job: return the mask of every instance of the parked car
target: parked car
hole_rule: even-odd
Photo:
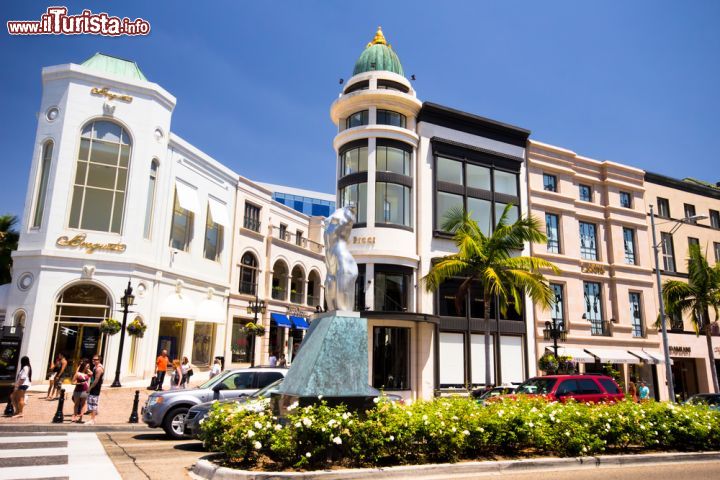
[[[711,409],[720,411],[720,394],[714,393],[703,393],[697,394],[691,396],[685,403],[699,405],[706,405]]]
[[[227,371],[209,380],[195,389],[181,389],[155,392],[149,396],[142,410],[142,418],[145,423],[152,428],[162,428],[169,438],[178,439],[183,437],[185,416],[190,408],[196,405],[214,400],[224,400],[251,394],[285,376],[288,368],[272,367],[256,367]]]
[[[471,396],[481,403],[483,403],[489,399],[496,396],[512,394],[515,391],[516,387],[511,385],[503,385],[501,386],[497,386],[487,390],[483,389],[478,389],[471,392]]]
[[[610,403],[624,400],[624,395],[616,383],[611,377],[603,375],[548,375],[550,376],[534,377],[529,379],[517,387],[512,397],[520,395],[535,395],[542,396],[551,401],[564,401],[571,399],[581,402],[599,403],[603,402]]]

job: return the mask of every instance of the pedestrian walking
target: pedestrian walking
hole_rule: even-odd
[[[162,350],[160,355],[156,358],[156,370],[157,384],[156,389],[161,392],[168,365],[169,361],[168,354],[167,350]]]
[[[26,392],[31,385],[32,377],[32,369],[30,363],[29,357],[23,356],[20,362],[20,368],[17,374],[13,392],[11,394],[11,400],[15,413],[12,418],[18,418],[23,417],[23,412],[26,401],[25,396]]]
[[[72,396],[73,404],[73,414],[71,420],[73,422],[84,423],[82,419],[88,396],[90,375],[89,361],[86,359],[82,359],[73,379],[73,385],[75,385]]]
[[[278,360],[277,361],[277,366],[281,367],[285,367],[287,366],[287,362],[286,358],[284,354],[281,354]]]
[[[638,401],[638,392],[636,383],[636,379],[635,377],[631,377],[630,381],[628,383],[627,393],[631,398],[633,402],[637,403]]]
[[[48,389],[47,394],[45,398],[47,400],[52,400],[55,395],[56,384],[56,379],[59,375],[62,368],[61,358],[61,354],[58,353],[50,367],[49,376]]]
[[[181,365],[182,375],[181,388],[187,388],[191,377],[194,373],[193,370],[193,366],[190,362],[187,356],[183,356],[183,360]]]
[[[222,370],[221,362],[220,359],[216,358],[213,365],[208,378],[212,378],[220,374]]]
[[[90,414],[90,421],[86,423],[90,425],[95,424],[97,413],[98,415],[99,399],[104,376],[104,367],[102,364],[102,359],[99,355],[95,355],[92,360],[93,364],[92,373],[92,378],[89,387],[87,402],[87,409]]]
[[[171,377],[171,390],[179,389],[182,382],[183,375],[181,365],[180,359],[173,359],[172,366],[173,374]]]
[[[649,392],[650,394],[649,388],[646,383],[645,381],[641,381],[640,384],[641,385],[639,389],[639,398],[641,402],[648,401],[649,399]]]
[[[275,352],[272,352],[269,357],[268,362],[270,367],[276,367],[277,365],[277,356]]]

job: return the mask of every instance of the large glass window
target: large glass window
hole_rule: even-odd
[[[69,222],[69,228],[120,233],[124,209],[128,170],[132,144],[128,133],[117,124],[106,121],[95,121],[88,124],[83,128],[75,176]]]
[[[494,183],[495,181],[494,190],[495,192],[513,196],[517,196],[517,174],[496,169],[494,172]]]
[[[340,177],[354,173],[367,171],[368,150],[366,145],[360,146],[341,151],[340,158]]]
[[[241,259],[239,292],[245,294],[255,294],[258,266],[257,258],[251,252],[246,252]]]
[[[469,197],[467,199],[467,210],[474,221],[477,222],[482,232],[486,235],[491,235],[492,227],[491,201]],[[462,207],[461,203],[460,207]]]
[[[694,205],[685,203],[684,206],[684,216],[686,219],[690,219],[692,220],[687,220],[688,223],[697,223],[697,221],[691,218],[696,216],[696,210]]]
[[[340,197],[340,207],[343,207],[351,203],[355,203],[357,210],[357,223],[367,223],[367,182],[349,185],[341,189],[339,193]]]
[[[368,125],[368,110],[364,110],[355,113],[346,118],[346,128],[351,128],[361,126]]]
[[[596,229],[594,224],[583,222],[579,222],[580,236],[580,248],[581,258],[591,260],[598,260]]]
[[[376,149],[376,170],[379,172],[391,172],[407,176],[411,175],[411,152],[403,149],[390,146],[378,145]]]
[[[625,263],[630,264],[636,264],[636,259],[635,238],[635,233],[633,229],[627,228],[623,228],[623,239],[624,247]]]
[[[374,293],[374,311],[407,311],[409,302],[409,288],[412,269],[405,267],[401,267],[390,265],[375,264]]]
[[[152,227],[153,211],[158,169],[159,165],[157,160],[152,160],[149,176],[149,181],[147,194],[144,230],[144,239],[150,239]]]
[[[193,223],[193,214],[192,212],[181,207],[178,198],[177,192],[176,191],[174,202],[173,214],[171,230],[170,246],[175,249],[183,251],[188,251],[192,235]]]
[[[642,319],[641,306],[641,294],[637,292],[629,292],[630,313],[632,325],[632,333],[633,337],[644,337],[644,332]]]
[[[35,202],[32,228],[40,228],[41,226],[48,183],[54,145],[52,141],[48,141],[43,145],[40,166],[40,172],[38,180],[37,191]]]
[[[466,165],[467,177],[467,186],[470,187],[490,191],[491,189],[491,168],[470,164]],[[501,174],[505,172],[497,172]]]
[[[620,194],[620,203],[621,207],[626,208],[632,208],[632,197],[631,193],[623,191],[622,191],[618,194]]]
[[[660,217],[666,218],[670,218],[670,209],[669,202],[666,198],[657,197],[657,203],[658,207],[657,214]]]
[[[559,218],[557,214],[546,213],[546,225],[547,247],[547,251],[551,253],[560,253],[559,223]]]
[[[600,284],[595,282],[584,282],[585,319],[591,323],[591,335],[605,335],[607,331],[607,327],[603,321],[601,289]]]
[[[592,202],[592,187],[588,185],[579,184],[579,199],[583,201]]]
[[[719,212],[715,210],[709,210],[709,214],[711,227],[716,229],[720,229],[720,212]]]
[[[243,224],[244,228],[257,232],[261,231],[260,230],[260,207],[246,202],[244,212],[244,222]]]
[[[506,218],[505,223],[507,225],[515,223],[519,217],[519,213],[517,205],[512,205],[509,210]],[[500,202],[495,202],[495,221],[497,225],[504,211],[508,204]]]
[[[396,126],[402,128],[406,128],[406,116],[399,113],[393,111],[377,109],[377,124]]]
[[[548,174],[543,174],[543,189],[546,191],[557,192],[557,176]]]
[[[410,366],[410,329],[395,327],[373,327],[373,387],[384,390],[406,390],[410,388],[409,380]]]
[[[252,339],[250,335],[246,332],[245,327],[249,320],[237,318],[233,318],[231,337],[231,345],[232,363],[251,362],[251,351]]]
[[[376,223],[392,224],[406,226],[411,226],[411,220],[410,216],[411,208],[410,188],[399,184],[378,182],[376,183],[375,216]]]
[[[674,244],[673,239],[671,234],[666,232],[661,232],[661,246],[663,261],[663,266],[665,271],[671,272],[675,272],[676,270],[674,255]]]
[[[437,170],[436,175],[438,181],[446,182],[461,185],[463,184],[463,164],[462,162],[442,157],[437,157]]]
[[[215,261],[219,260],[222,252],[223,236],[223,226],[214,222],[211,215],[210,209],[208,207],[206,218],[205,242],[204,247],[204,255],[206,259]]]
[[[565,330],[564,317],[564,309],[563,304],[564,300],[563,289],[563,285],[561,284],[551,283],[550,286],[553,292],[553,300],[551,313],[551,317],[555,322],[558,329]]]

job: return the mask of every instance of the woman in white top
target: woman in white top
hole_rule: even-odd
[[[190,377],[194,374],[193,370],[193,366],[190,362],[187,356],[184,356],[181,364],[182,378],[180,386],[182,388],[186,388],[189,384]]]
[[[216,358],[212,367],[211,371],[208,378],[212,378],[220,374],[222,369],[220,359]]]
[[[31,385],[32,373],[29,357],[25,356],[21,358],[20,364],[20,368],[17,374],[14,386],[14,390],[11,395],[11,399],[15,414],[14,414],[13,418],[18,418],[23,416],[23,411],[25,404],[25,393]]]

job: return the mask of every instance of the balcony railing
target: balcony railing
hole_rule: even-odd
[[[594,336],[612,336],[611,327],[611,322],[607,320],[591,320],[591,334]]]
[[[317,254],[322,254],[324,250],[324,246],[321,244],[308,239],[300,235],[295,234],[283,229],[282,231],[279,227],[273,227],[272,232],[273,237],[288,243],[293,244]]]
[[[287,299],[286,290],[277,287],[273,287],[272,290],[272,298],[276,300],[279,300],[284,301]]]
[[[304,296],[305,296],[303,292],[292,292],[290,296],[290,302],[296,304],[303,304]]]
[[[307,305],[312,306],[314,307],[319,305],[322,306],[320,302],[321,302],[321,300],[320,296],[308,296],[307,299]]]
[[[261,223],[259,220],[251,217],[246,217],[244,218],[243,227],[245,228],[253,231],[258,232],[260,231]]]

